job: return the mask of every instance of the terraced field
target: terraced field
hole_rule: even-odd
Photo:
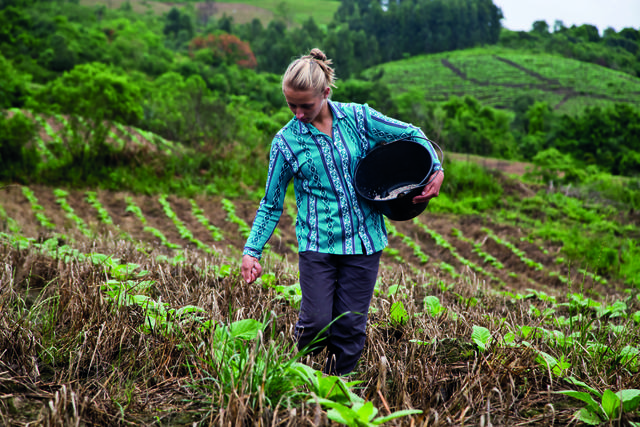
[[[367,71],[366,75],[371,76],[382,73],[381,81],[389,85],[396,94],[414,90],[423,94],[426,101],[445,101],[453,95],[460,96],[471,95],[485,104],[496,108],[511,109],[515,100],[522,95],[530,95],[537,101],[545,101],[558,112],[572,114],[578,113],[588,106],[605,106],[620,102],[640,106],[640,79],[601,66],[552,55],[528,53],[493,46],[484,48],[477,48],[424,56],[419,56],[380,65]]]

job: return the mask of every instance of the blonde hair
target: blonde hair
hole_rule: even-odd
[[[293,90],[300,91],[312,90],[317,94],[322,93],[326,87],[336,87],[334,83],[336,78],[334,70],[330,66],[332,62],[319,48],[313,48],[308,55],[302,56],[290,63],[282,78],[282,89],[288,88]]]

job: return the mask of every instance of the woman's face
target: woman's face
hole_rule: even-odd
[[[283,91],[286,100],[289,107],[297,119],[305,123],[312,123],[319,115],[325,105],[330,92],[330,88],[326,88],[322,93],[318,94],[312,90],[300,91],[295,90],[285,87]]]

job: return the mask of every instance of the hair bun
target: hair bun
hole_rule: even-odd
[[[317,48],[313,48],[310,52],[309,55],[314,59],[320,61],[326,61],[327,59],[327,57],[324,52]]]

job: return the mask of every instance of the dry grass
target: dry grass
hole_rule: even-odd
[[[0,421],[5,425],[280,425],[330,425],[325,413],[312,404],[264,406],[264,396],[249,396],[245,384],[237,384],[235,393],[223,394],[221,386],[211,379],[201,359],[216,344],[210,335],[187,325],[174,334],[148,333],[141,327],[145,317],[140,306],[116,307],[101,289],[108,277],[104,267],[80,260],[61,261],[32,248],[17,250],[4,243],[0,248],[2,263],[0,297]],[[534,352],[527,348],[500,345],[500,333],[494,333],[495,344],[482,353],[469,339],[474,324],[499,332],[503,323],[534,326],[541,322],[529,313],[530,300],[512,301],[493,292],[468,274],[447,289],[432,285],[424,288],[427,279],[395,268],[381,270],[381,292],[374,300],[366,348],[356,373],[349,379],[362,381],[356,393],[375,404],[382,414],[408,408],[422,409],[423,415],[398,419],[397,425],[564,425],[569,423],[577,403],[551,392],[568,387],[536,364]],[[285,349],[292,341],[292,331],[297,312],[277,297],[272,288],[244,284],[235,272],[225,278],[207,268],[223,264],[224,260],[186,254],[186,262],[176,266],[155,260],[161,249],[147,254],[128,241],[98,240],[76,246],[82,253],[99,252],[119,258],[121,263],[135,263],[148,272],[144,279],[154,281],[151,296],[176,308],[191,305],[206,309],[206,318],[224,324],[243,319],[264,319],[269,312],[275,316],[264,342],[280,342],[283,359],[293,355]],[[591,367],[586,359],[572,361],[576,372],[601,376],[593,381],[616,389],[639,387],[639,379],[625,377],[622,369],[609,369],[604,365]],[[281,285],[295,284],[295,267],[271,260],[268,266]],[[421,300],[427,294],[437,296],[448,311],[436,317],[422,314]],[[391,321],[388,310],[394,301],[402,301],[410,316],[406,325]],[[385,296],[389,285],[402,285],[405,291],[389,296]],[[305,361],[317,369],[322,362],[320,355]],[[540,341],[532,340],[539,349],[554,351]],[[482,303],[472,307],[466,302],[475,297]],[[211,384],[207,390],[193,384]]]

